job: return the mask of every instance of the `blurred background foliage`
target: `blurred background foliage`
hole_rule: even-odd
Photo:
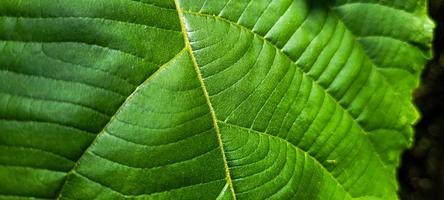
[[[400,187],[401,185],[400,194],[402,200],[444,200],[444,101],[444,54],[443,50],[444,46],[444,0],[429,0],[429,13],[436,23],[434,46],[434,59],[429,62],[422,76],[422,84],[416,91],[414,95],[416,104],[422,114],[422,118],[415,127],[416,131],[416,140],[414,146],[408,151],[404,153],[402,162],[399,173]]]

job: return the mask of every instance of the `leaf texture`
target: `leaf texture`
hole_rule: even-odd
[[[423,65],[431,57],[430,45],[434,23],[427,17],[425,0],[330,0],[118,0],[1,0],[0,8],[0,199],[299,199],[397,199],[396,170],[401,152],[412,143],[412,125],[419,117],[411,101],[411,92],[417,85]]]

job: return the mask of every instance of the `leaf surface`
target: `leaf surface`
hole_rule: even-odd
[[[0,182],[0,199],[96,199],[354,199],[397,199],[396,170],[401,152],[412,143],[412,125],[419,117],[411,102],[411,92],[417,86],[421,70],[430,53],[433,24],[426,14],[426,2],[422,0],[394,1],[352,0],[348,1],[260,0],[178,0],[174,1],[158,0],[3,0],[0,4]]]

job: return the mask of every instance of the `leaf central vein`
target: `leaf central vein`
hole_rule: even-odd
[[[203,79],[202,74],[197,63],[196,59],[193,54],[189,39],[187,35],[187,29],[184,20],[183,12],[181,8],[180,9],[180,4],[178,0],[175,0],[176,7],[179,17],[179,19],[182,30],[185,46],[190,56],[200,83],[207,103],[210,111],[214,127],[217,137],[223,160],[226,177],[227,182],[230,187],[230,190],[233,198],[236,200],[236,197],[231,177],[225,153],[224,148],[222,141],[220,130],[217,123],[217,118],[215,112],[211,103],[209,94],[205,86]]]

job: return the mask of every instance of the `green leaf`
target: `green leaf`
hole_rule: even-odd
[[[399,163],[400,153],[412,143],[412,125],[419,117],[411,101],[411,92],[417,85],[423,65],[430,56],[430,45],[434,23],[427,17],[425,0],[330,0],[169,0],[1,0],[0,8],[0,199],[218,199],[397,199],[396,169]]]

